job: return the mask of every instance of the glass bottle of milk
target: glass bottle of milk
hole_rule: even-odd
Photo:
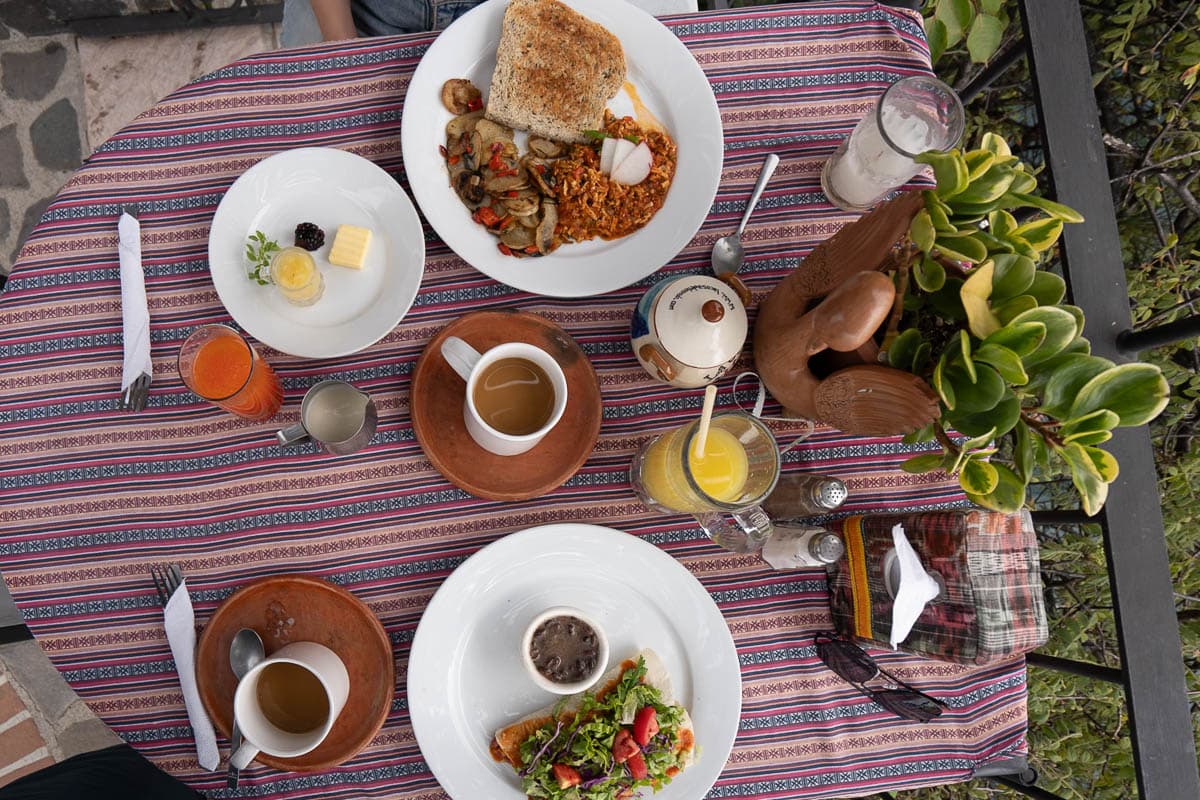
[[[930,76],[909,76],[891,85],[878,100],[874,109],[863,118],[826,163],[822,173],[822,186],[829,200],[844,210],[864,211],[872,207],[888,193],[908,182],[923,167],[912,159],[926,150],[948,151],[957,145],[963,132],[964,118],[961,102],[949,86]]]

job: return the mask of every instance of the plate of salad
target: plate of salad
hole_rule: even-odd
[[[438,590],[424,612],[412,644],[407,677],[408,704],[417,741],[427,764],[445,791],[456,800],[537,797],[552,800],[606,800],[636,796],[680,800],[705,796],[724,767],[736,736],[741,708],[740,670],[732,637],[721,613],[707,591],[684,566],[654,545],[621,531],[590,525],[558,524],[517,532],[489,545],[462,563]],[[531,620],[548,608],[565,605],[580,609],[605,629],[611,654],[608,671],[587,693],[561,698],[537,686],[523,664],[522,635]]]

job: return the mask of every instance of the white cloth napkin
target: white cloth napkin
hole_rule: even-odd
[[[907,637],[926,604],[939,594],[940,589],[937,583],[924,569],[918,556],[907,539],[902,525],[897,524],[892,528],[893,542],[900,570],[900,580],[893,602],[893,608],[890,641],[893,650]]]
[[[150,352],[150,325],[141,254],[140,222],[129,213],[122,213],[118,223],[119,242],[118,247],[120,266],[124,353],[121,388],[122,392],[142,374],[152,375],[152,364]]]
[[[196,745],[198,761],[201,766],[209,770],[215,770],[220,762],[213,726],[206,713],[199,696],[196,684],[194,655],[196,640],[194,613],[185,581],[170,597],[164,609],[165,627],[168,640],[176,665],[188,715]]]

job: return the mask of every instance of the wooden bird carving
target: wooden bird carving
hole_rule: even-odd
[[[771,395],[793,414],[830,424],[848,433],[863,435],[892,435],[906,433],[926,425],[939,416],[937,396],[926,382],[913,374],[877,363],[878,347],[873,337],[889,316],[897,297],[891,278],[880,270],[887,268],[893,247],[908,229],[913,217],[924,206],[920,192],[908,192],[886,203],[847,226],[812,251],[762,302],[755,327],[754,352],[756,367]]]

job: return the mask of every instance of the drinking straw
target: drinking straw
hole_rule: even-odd
[[[698,430],[694,440],[694,454],[696,458],[703,458],[717,391],[715,384],[709,384],[706,388]]]

